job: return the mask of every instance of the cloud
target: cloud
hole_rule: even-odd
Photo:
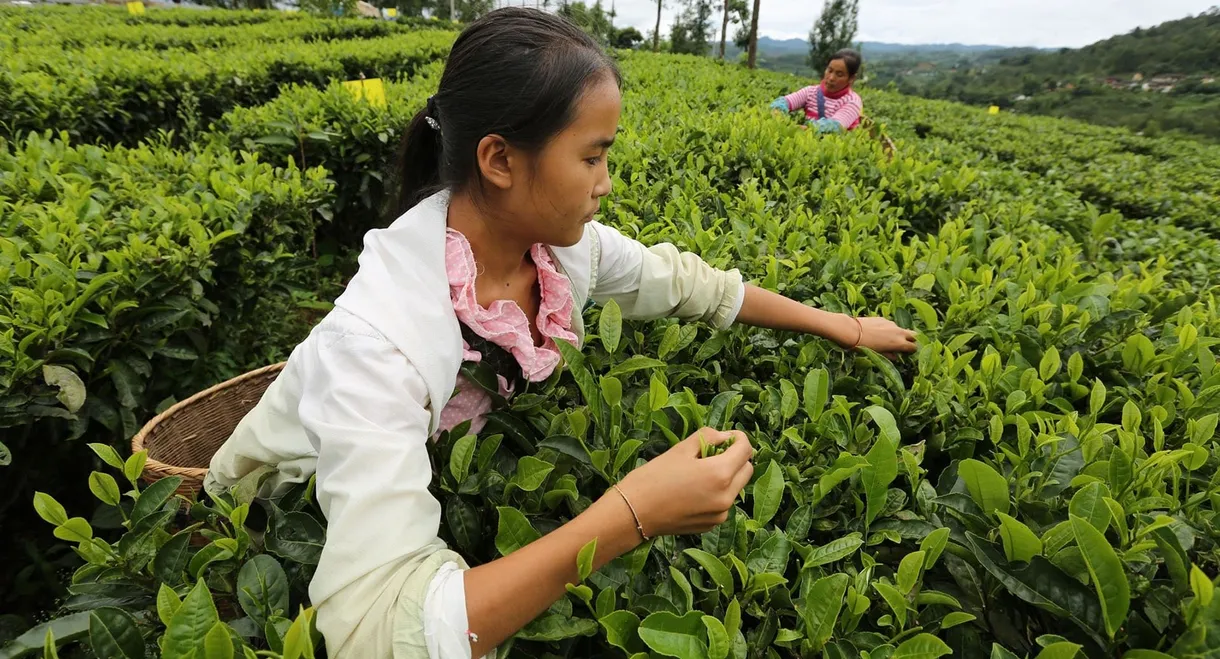
[[[1217,0],[1003,0],[860,0],[860,40],[905,43],[956,43],[1051,47],[1079,47],[1141,26],[1146,27],[1208,10]],[[822,5],[818,0],[761,0],[760,33],[775,38],[805,38]],[[656,0],[614,0],[619,25],[634,25],[646,34],[656,23]],[[662,18],[662,34],[667,33],[679,4],[668,0]]]

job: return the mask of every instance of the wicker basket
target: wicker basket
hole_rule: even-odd
[[[255,405],[282,370],[284,362],[249,372],[214,386],[174,405],[148,422],[132,439],[132,453],[147,449],[148,457],[141,478],[150,483],[169,476],[179,476],[184,479],[176,493],[193,498],[202,486],[211,458],[231,434],[239,422]]]

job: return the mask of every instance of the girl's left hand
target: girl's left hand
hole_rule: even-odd
[[[888,356],[893,356],[899,353],[913,353],[917,350],[916,333],[902,328],[889,319],[878,317],[868,317],[866,318],[856,318],[858,340],[853,347],[851,342],[842,346],[846,348],[857,347],[866,347]]]

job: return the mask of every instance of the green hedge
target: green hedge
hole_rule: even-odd
[[[266,162],[293,162],[299,167],[323,166],[336,183],[333,202],[334,220],[326,232],[335,244],[347,247],[359,246],[366,230],[384,225],[387,219],[387,205],[394,193],[394,169],[403,131],[438,84],[443,65],[437,63],[425,67],[410,82],[386,84],[386,107],[380,108],[355,98],[340,85],[335,84],[323,90],[299,86],[290,87],[272,102],[258,107],[233,109],[215,124],[212,138],[231,148],[255,152]]]
[[[185,25],[156,19],[163,12],[155,10],[144,17],[130,17],[125,9],[90,8],[68,13],[39,8],[16,11],[0,9],[0,47],[12,50],[44,46],[77,49],[90,46],[112,46],[133,49],[163,50],[173,48],[196,51],[245,45],[251,42],[318,41],[377,38],[408,33],[422,28],[453,29],[454,25],[446,21],[406,18],[394,22],[356,18],[320,18],[302,14],[284,14],[274,20],[222,25],[201,22]]]
[[[392,79],[409,76],[424,65],[445,56],[456,34],[448,31],[425,30],[392,37],[365,40],[309,43],[285,42],[196,53],[180,51],[144,51],[98,46],[69,51],[53,47],[21,49],[0,72],[0,136],[12,137],[50,127],[66,131],[78,141],[132,144],[159,131],[185,131],[191,134],[233,107],[263,104],[278,95],[282,86],[294,83],[325,87],[332,80],[354,79],[362,76]]]

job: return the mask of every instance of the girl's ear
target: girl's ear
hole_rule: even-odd
[[[497,188],[504,189],[512,188],[513,180],[513,165],[518,163],[511,156],[509,144],[499,135],[486,135],[477,145],[476,158],[481,174],[486,181]]]

